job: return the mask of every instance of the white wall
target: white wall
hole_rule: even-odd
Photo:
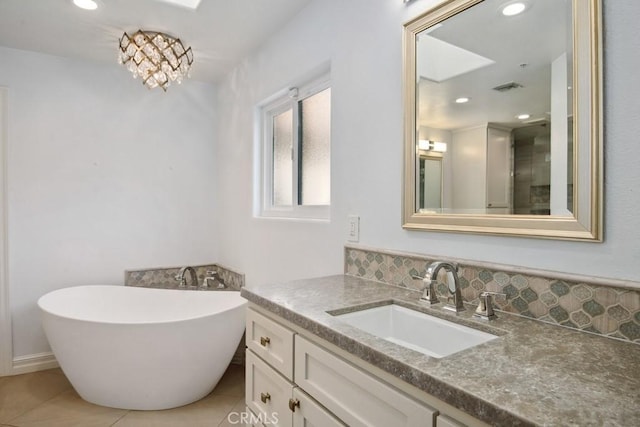
[[[40,316],[35,302],[42,295],[57,288],[87,284],[122,284],[124,269],[145,267],[182,265],[216,261],[218,252],[215,222],[215,93],[214,85],[189,81],[164,93],[160,90],[148,91],[121,66],[77,61],[0,47],[0,85],[9,88],[8,153],[8,212],[9,276],[13,333],[14,357],[49,351],[40,324]]]
[[[605,28],[605,201],[605,242],[601,244],[462,234],[406,231],[401,228],[402,142],[402,24],[435,4],[437,0],[415,0],[407,5],[400,0],[318,0],[311,4],[252,56],[244,60],[219,88],[220,129],[218,133],[222,162],[218,167],[220,181],[225,183],[220,192],[222,229],[220,235],[223,252],[220,260],[247,273],[248,284],[269,282],[341,272],[347,214],[359,214],[361,218],[361,243],[369,246],[495,262],[611,278],[640,280],[637,263],[640,258],[640,177],[636,163],[640,156],[640,102],[640,85],[636,84],[635,72],[640,66],[640,37],[637,31],[637,21],[640,16],[640,2],[604,2]],[[333,86],[332,149],[332,207],[330,223],[291,222],[252,218],[252,177],[254,130],[253,107],[260,101],[325,61],[331,61]]]

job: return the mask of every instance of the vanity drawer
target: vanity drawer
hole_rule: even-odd
[[[246,331],[246,343],[248,348],[263,359],[288,379],[293,381],[293,351],[294,333],[290,330],[253,310],[247,310]]]
[[[248,350],[246,356],[245,400],[247,407],[263,421],[263,424],[268,425],[282,427],[292,427],[292,421],[291,412],[289,409],[289,399],[292,397],[293,385],[269,366],[252,352]]]
[[[434,426],[434,418],[438,411],[421,404],[397,390],[371,376],[298,335],[295,336],[295,370],[294,375],[296,384],[302,388],[349,426],[378,426],[385,427],[390,426],[399,427],[422,426],[427,427]]]

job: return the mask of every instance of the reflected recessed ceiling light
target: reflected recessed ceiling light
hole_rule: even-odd
[[[460,97],[455,100],[455,102],[460,104],[461,103],[466,103],[471,99],[467,97]]]
[[[73,2],[76,6],[86,10],[94,10],[98,8],[98,4],[93,0],[73,0]]]
[[[520,120],[525,120],[530,118],[530,114],[521,114],[516,117]]]
[[[502,10],[503,15],[508,16],[513,16],[521,13],[526,9],[526,5],[524,3],[520,2],[515,2],[517,3],[512,3],[504,7]]]

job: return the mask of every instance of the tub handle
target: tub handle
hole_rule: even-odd
[[[260,344],[264,347],[266,347],[270,342],[270,338],[268,337],[260,337]]]
[[[262,402],[266,404],[270,399],[271,397],[269,393],[261,393],[261,397],[260,397]]]
[[[295,408],[298,407],[299,409],[300,405],[300,401],[298,399],[294,399],[293,398],[289,399],[289,409],[293,412],[295,412]]]

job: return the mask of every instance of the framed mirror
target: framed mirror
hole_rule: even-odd
[[[602,124],[601,19],[600,0],[449,0],[404,25],[405,157],[403,200],[403,228],[415,230],[465,232],[602,242]]]

